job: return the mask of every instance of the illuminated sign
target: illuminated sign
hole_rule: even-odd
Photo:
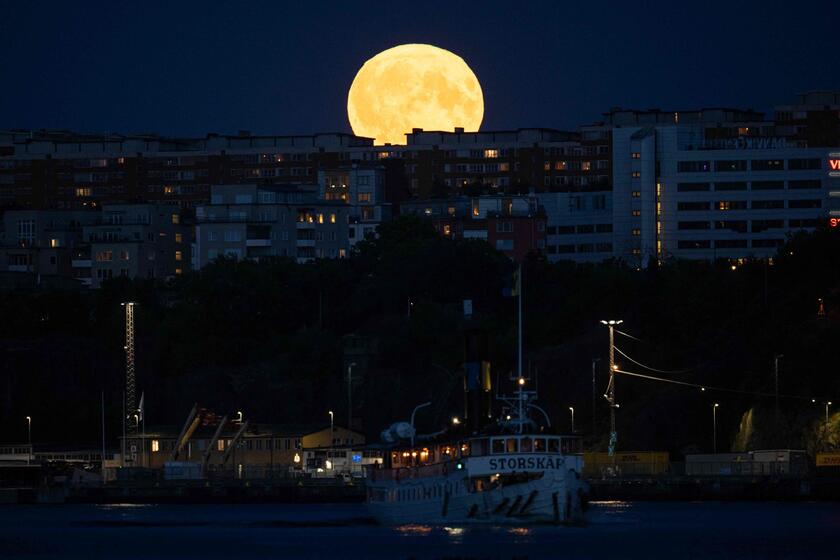
[[[840,218],[835,217],[831,217],[829,220],[829,227],[832,228],[837,228],[840,224]]]
[[[828,159],[828,164],[829,176],[834,177],[840,177],[840,153],[834,152],[836,153],[830,153]]]

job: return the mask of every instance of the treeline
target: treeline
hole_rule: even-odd
[[[347,411],[346,354],[351,337],[373,349],[354,372],[354,414],[372,438],[390,422],[406,419],[416,404],[432,399],[436,405],[417,415],[420,431],[435,431],[463,409],[464,330],[484,332],[494,376],[504,381],[516,365],[515,298],[506,297],[516,265],[482,241],[442,239],[422,220],[403,218],[381,226],[378,238],[362,242],[351,258],[300,264],[282,258],[268,263],[221,261],[168,284],[116,279],[97,291],[19,291],[0,295],[2,366],[0,440],[25,441],[28,414],[36,442],[95,443],[100,433],[100,396],[104,390],[109,441],[115,442],[120,429],[125,357],[122,301],[136,301],[137,390],[145,392],[147,425],[180,424],[194,401],[221,412],[241,411],[256,423],[327,422],[330,409],[343,424]],[[738,445],[797,447],[826,445],[823,402],[834,397],[840,409],[840,382],[836,373],[840,327],[840,233],[824,230],[792,237],[771,264],[759,260],[732,268],[729,263],[675,261],[641,270],[613,261],[595,265],[553,264],[535,255],[523,264],[526,369],[556,427],[568,430],[572,405],[577,429],[588,434],[593,445],[605,446],[609,411],[602,395],[607,379],[607,332],[600,319],[623,319],[617,346],[641,366],[618,354],[621,369],[706,386],[706,390],[637,378],[619,377],[617,385],[619,446],[624,449],[705,450],[712,446],[712,403],[718,402],[718,449],[725,449],[738,437]],[[780,414],[777,421],[774,399],[754,393],[774,393],[774,358],[779,357]],[[597,361],[593,436],[592,360]],[[472,300],[473,318],[463,317],[464,299]],[[715,386],[743,393],[714,391]],[[818,314],[821,297],[826,315]]]

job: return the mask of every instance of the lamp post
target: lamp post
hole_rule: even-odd
[[[348,385],[348,418],[347,429],[352,430],[352,368],[357,365],[354,361],[348,365],[347,381]]]
[[[28,440],[29,450],[27,458],[27,465],[29,465],[31,461],[33,453],[32,445],[31,426],[31,422],[32,420],[30,416],[25,416],[28,423]]]
[[[330,442],[328,454],[328,458],[332,456],[332,450],[334,443],[334,412],[331,410],[329,410],[328,413],[330,417]],[[329,463],[329,460],[326,462]]]
[[[782,353],[774,356],[774,372],[775,394],[775,421],[777,426],[778,426],[780,410],[779,407],[779,359],[783,357]]]
[[[829,401],[825,403],[825,422],[826,426],[828,425],[829,421],[829,410],[833,402]]]
[[[714,403],[713,408],[712,406],[713,412],[713,453],[717,454],[716,453],[716,416],[716,412],[719,405],[718,403]]]
[[[610,405],[610,421],[611,427],[608,451],[610,457],[614,455],[617,442],[617,434],[615,422],[615,410],[618,406],[615,401],[615,373],[617,369],[614,357],[614,327],[622,323],[624,320],[601,320],[601,323],[609,327],[609,358],[610,374],[607,392],[605,396]]]
[[[574,433],[575,431],[575,412],[574,407],[570,406],[569,409],[571,413],[571,432]]]
[[[592,427],[591,436],[594,440],[596,429],[596,402],[597,398],[596,379],[596,364],[602,359],[596,358],[592,360]]]
[[[411,429],[411,445],[413,449],[415,437],[414,421],[416,412],[420,409],[431,405],[431,402],[425,402],[415,407],[412,412],[411,417],[410,423]]]

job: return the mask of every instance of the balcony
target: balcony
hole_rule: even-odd
[[[271,247],[271,239],[246,239],[246,247]]]

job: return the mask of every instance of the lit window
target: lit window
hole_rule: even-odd
[[[127,261],[130,260],[130,255],[128,250],[121,250],[120,252],[120,256],[121,260]]]
[[[445,236],[449,236],[451,233],[451,229],[450,225],[447,224],[443,226],[443,233]]]
[[[633,152],[631,155],[632,159],[640,159],[641,155],[640,152]]]
[[[499,153],[497,149],[488,149],[484,150],[484,157],[487,158],[498,158],[499,154]]]
[[[180,222],[180,218],[179,214],[175,213],[177,214],[172,214],[171,219],[172,223],[175,224],[179,224]]]
[[[635,198],[640,198],[641,196],[641,192],[639,191],[632,191],[632,197]]]
[[[151,451],[154,452],[159,452],[160,448],[159,440],[152,440],[151,443]]]
[[[641,211],[639,210],[633,210],[632,212],[632,216],[635,217],[640,217],[641,215]]]
[[[582,165],[582,169],[583,171],[587,171],[591,170],[591,162],[589,161],[583,161],[581,165]]]
[[[562,171],[566,170],[567,168],[567,162],[565,161],[559,161],[555,162],[555,170]]]
[[[92,196],[92,188],[90,187],[79,187],[75,189],[75,195],[78,197],[88,197]]]
[[[174,187],[170,185],[166,185],[165,187],[164,185],[164,194],[174,194],[175,192],[175,187]]]
[[[370,202],[371,200],[371,194],[369,193],[359,193],[358,196],[358,201],[361,202]]]
[[[641,234],[641,230],[637,228],[636,228],[632,230],[632,235],[636,236],[640,236]]]
[[[317,221],[319,224],[323,224],[324,222],[324,217],[322,213],[319,213],[317,216]]]
[[[175,270],[175,274],[177,275],[181,275],[183,271],[182,270],[181,268],[176,268]]]
[[[50,239],[50,247],[55,248],[55,247],[59,247],[60,243],[59,239],[55,238],[51,238],[53,239]]]
[[[175,260],[178,261],[182,261],[182,251],[175,251]]]
[[[641,172],[639,171],[633,171],[632,173],[632,177],[635,178],[640,178],[641,176]]]
[[[113,255],[112,251],[108,250],[109,251],[101,251],[96,254],[96,262],[108,262],[112,261]]]
[[[220,451],[224,451],[225,447],[225,440],[221,439],[220,438],[217,442],[217,450]]]
[[[339,258],[345,258],[346,256],[346,250],[342,248],[340,249],[339,250]]]
[[[336,223],[336,215],[337,214],[334,213],[330,214],[330,223],[332,223],[332,224]]]
[[[182,235],[181,233],[176,233],[175,236],[175,242],[177,243],[181,243],[183,242]]]

